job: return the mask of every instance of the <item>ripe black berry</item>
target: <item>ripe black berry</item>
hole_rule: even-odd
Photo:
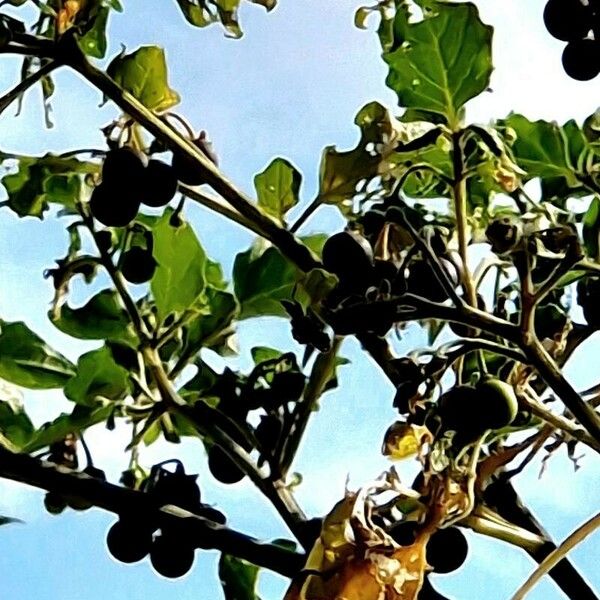
[[[183,576],[189,572],[193,565],[194,559],[194,548],[184,542],[186,540],[177,540],[173,535],[163,535],[157,537],[152,544],[150,551],[150,558],[152,565],[156,572],[165,577],[175,579]]]
[[[121,265],[121,271],[126,280],[135,284],[141,284],[150,280],[154,273],[157,264],[150,250],[136,246],[131,248],[123,254]]]
[[[178,181],[174,170],[172,166],[155,159],[149,161],[145,173],[143,187],[142,203],[151,207],[161,207],[166,205],[174,196],[177,190]]]
[[[572,78],[581,81],[591,80],[600,73],[600,42],[589,39],[577,39],[569,42],[563,51],[562,62],[566,74]]]
[[[115,186],[110,186],[105,184],[101,184],[94,189],[91,196],[89,204],[92,215],[101,223],[106,226],[115,227],[122,227],[128,225],[136,216],[138,212],[140,203],[136,197],[128,194],[126,190],[121,189]]]
[[[233,484],[239,482],[244,478],[244,474],[222,449],[217,446],[212,446],[208,452],[208,463],[209,469],[214,477],[219,481],[226,484]]]
[[[467,557],[468,553],[468,543],[463,533],[456,526],[444,529],[439,529],[432,535],[427,545],[426,552],[426,559],[428,563],[434,570],[434,572],[442,574],[451,572],[457,569],[463,564]]]
[[[114,558],[124,563],[133,563],[141,560],[148,555],[152,542],[152,529],[146,524],[140,522],[119,520],[109,528],[106,540],[107,546],[110,553]]]

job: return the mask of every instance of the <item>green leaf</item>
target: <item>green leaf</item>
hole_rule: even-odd
[[[256,588],[259,571],[259,567],[239,558],[222,553],[219,562],[219,576],[226,600],[261,600],[256,592]]]
[[[22,404],[20,392],[13,386],[7,382],[0,380],[0,446],[7,440],[12,446],[11,450],[15,451],[23,448],[33,435],[34,427],[31,421],[25,412]]]
[[[239,305],[233,294],[212,288],[207,288],[206,293],[207,302],[198,317],[191,322],[185,329],[185,340],[183,353],[193,357],[202,347],[209,348],[222,355],[233,354],[230,344],[234,331],[232,325],[239,311]]]
[[[194,0],[176,0],[184,16],[189,23],[197,27],[204,27],[216,21],[218,16],[209,10],[205,2],[198,3]]]
[[[532,122],[522,115],[516,114],[511,114],[500,124],[507,129],[507,133],[515,136],[515,140],[511,147],[514,158],[518,165],[526,171],[529,179],[537,177],[544,179],[553,178],[563,178],[569,186],[574,187],[578,185],[577,171],[580,158],[587,149],[587,145],[581,129],[571,120],[562,127],[556,123],[540,120]]]
[[[63,413],[53,421],[44,424],[34,433],[31,439],[23,449],[24,452],[29,453],[35,452],[50,445],[55,442],[65,438],[68,433],[79,433],[96,424],[103,422],[110,416],[114,409],[114,406],[108,404],[103,406],[91,407],[76,405],[71,414]]]
[[[88,29],[84,35],[78,39],[79,46],[86,55],[99,59],[105,56],[107,48],[107,42],[106,31],[110,7],[99,6],[95,15],[92,27]]]
[[[19,157],[17,171],[4,176],[1,181],[8,195],[7,205],[20,217],[31,216],[42,218],[44,213],[49,209],[49,204],[54,202],[72,210],[80,193],[82,183],[81,176],[90,173],[98,172],[99,166],[93,163],[82,162],[73,158],[64,158],[50,154],[40,157]],[[0,153],[0,161],[5,161],[11,159],[11,155]]]
[[[281,300],[290,300],[295,286],[305,275],[282,255],[276,247],[267,245],[264,241],[259,239],[248,250],[238,254],[235,259],[233,267],[233,281],[235,293],[241,307],[239,319],[261,316],[280,316],[288,318],[288,314],[281,304]],[[303,242],[316,253],[320,253],[327,236],[323,234],[316,234],[301,238]]]
[[[443,115],[452,126],[459,124],[463,105],[487,89],[492,70],[491,47],[493,28],[482,23],[475,5],[471,3],[452,3],[433,0],[415,0],[423,12],[423,21],[409,22],[409,3],[399,3],[394,21],[394,48],[384,52],[383,56],[390,69],[385,83],[398,94],[400,106],[430,111]]]
[[[241,306],[240,319],[264,315],[286,316],[287,314],[281,304],[281,300],[290,300],[295,283],[300,278],[301,274],[295,266],[283,256],[277,248],[272,246],[266,248],[261,241],[257,241],[250,249],[237,255],[233,267],[233,277],[235,294]]]
[[[180,96],[169,87],[166,61],[163,49],[156,46],[144,46],[128,55],[123,53],[117,56],[109,65],[107,71],[119,86],[131,94],[149,109],[159,111],[165,111],[180,103]]]
[[[284,355],[282,351],[272,348],[264,346],[258,346],[251,349],[251,353],[254,364],[257,365],[265,361],[270,360],[277,359]]]
[[[256,175],[254,180],[259,206],[270,215],[283,222],[285,213],[299,202],[299,190],[302,178],[300,172],[289,162],[282,158],[276,158],[268,165],[264,171]]]
[[[74,365],[65,357],[51,348],[22,322],[8,323],[0,320],[0,377],[12,383],[31,389],[43,389],[62,388],[75,371]]]
[[[583,218],[583,227],[582,234],[587,255],[591,258],[597,260],[600,256],[599,242],[600,240],[600,200],[598,197],[594,197],[591,202],[589,207]]]
[[[151,281],[151,288],[161,321],[173,312],[182,312],[191,307],[203,291],[205,287],[206,275],[205,271],[206,261],[206,255],[195,233],[189,224],[185,222],[178,227],[171,226],[169,222],[171,213],[168,209],[153,229],[154,239],[153,255],[158,264]]]
[[[96,405],[98,398],[104,398],[112,400],[122,399],[130,392],[131,388],[128,371],[122,367],[116,364],[109,349],[105,347],[83,354],[78,361],[76,375],[66,383],[64,390],[65,396],[70,400],[78,404],[91,407]]]
[[[118,294],[113,290],[107,289],[96,294],[83,306],[79,308],[72,308],[67,305],[60,307],[57,316],[51,310],[48,316],[57,328],[68,335],[80,339],[104,339],[125,342],[135,346],[136,338],[126,312],[120,302]]]

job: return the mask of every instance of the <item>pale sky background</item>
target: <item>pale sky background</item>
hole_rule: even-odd
[[[304,175],[301,196],[305,205],[314,197],[321,151],[328,144],[350,149],[359,137],[353,118],[362,105],[376,99],[394,111],[396,97],[384,84],[386,72],[372,18],[370,31],[355,30],[352,17],[361,0],[280,0],[280,6],[268,16],[257,6],[242,7],[243,40],[227,40],[217,26],[201,31],[186,25],[174,3],[157,0],[128,0],[125,13],[111,18],[109,58],[125,44],[130,51],[145,43],[165,46],[172,85],[184,98],[177,110],[212,137],[225,173],[252,195],[252,177],[278,155],[290,159]],[[22,518],[28,524],[0,529],[0,575],[3,595],[28,600],[96,600],[110,596],[113,600],[183,599],[210,600],[222,597],[216,575],[216,553],[197,553],[195,570],[175,583],[155,575],[146,561],[130,567],[112,561],[105,550],[104,536],[115,517],[95,509],[81,514],[68,511],[58,518],[44,513],[41,492],[0,480],[0,513]],[[342,495],[347,474],[355,487],[377,476],[389,464],[379,454],[382,433],[396,416],[391,407],[393,389],[352,340],[346,341],[342,354],[353,361],[341,371],[341,386],[323,399],[322,408],[310,425],[296,467],[305,476],[297,497],[310,515],[323,515]],[[566,78],[559,61],[563,46],[544,31],[542,20],[543,0],[478,0],[482,19],[495,27],[493,90],[468,104],[468,119],[483,123],[514,110],[534,119],[582,119],[597,108],[600,78],[583,84]],[[66,252],[66,235],[54,218],[17,220],[7,209],[0,209],[0,318],[23,321],[72,359],[96,345],[74,341],[51,327],[45,315],[53,292],[41,273]],[[13,107],[0,116],[0,150],[34,154],[103,145],[99,129],[117,115],[111,104],[99,109],[100,95],[69,72],[60,72],[53,104],[55,129],[44,130],[39,91],[28,93],[23,114],[15,119]],[[517,488],[558,541],[598,510],[600,462],[590,451],[575,475],[563,455],[554,458],[541,482],[536,479],[536,467],[516,481]],[[471,559],[455,574],[433,578],[435,586],[457,600],[507,600],[535,566],[519,549],[471,535]],[[287,535],[279,518],[246,481],[233,488],[215,483],[206,469],[204,453],[198,441],[188,441],[177,447],[156,444],[141,454],[147,466],[167,457],[183,456],[189,471],[199,472],[204,501],[214,502],[228,514],[231,526],[265,539]],[[251,235],[200,208],[191,206],[188,212],[209,255],[230,272],[235,253],[249,246]],[[258,344],[298,350],[283,319],[262,319],[243,323],[239,331],[241,355],[233,364],[246,369],[250,366],[249,348]],[[124,426],[112,434],[97,428],[86,436],[98,465],[115,478],[127,460],[117,461],[126,443]],[[597,339],[589,341],[565,372],[579,390],[596,383]],[[38,424],[69,408],[57,393],[26,392],[26,408]],[[586,540],[571,557],[594,586],[600,586],[598,562],[600,538]],[[324,209],[306,225],[302,232],[338,230],[343,224],[334,209]],[[279,599],[287,583],[277,576],[263,575],[260,586],[263,600]],[[0,90],[7,90],[17,81],[19,62],[1,57]],[[421,333],[412,327],[396,347],[400,351],[426,344]],[[543,581],[529,597],[538,600],[563,598],[553,585]],[[407,462],[400,469],[410,477],[416,466]],[[87,292],[82,284],[75,295],[82,302]]]

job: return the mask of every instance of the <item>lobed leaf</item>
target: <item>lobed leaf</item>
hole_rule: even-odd
[[[452,128],[460,123],[464,104],[487,89],[492,71],[491,46],[493,28],[482,23],[475,5],[471,3],[452,3],[433,0],[415,0],[424,15],[420,22],[412,21],[408,3],[401,3],[397,8],[393,26],[394,32],[394,42],[392,47],[384,51],[383,57],[390,69],[386,82],[398,95],[400,105],[409,108],[431,111],[444,116]]]

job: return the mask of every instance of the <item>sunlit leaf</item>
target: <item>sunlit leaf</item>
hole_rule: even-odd
[[[170,211],[166,211],[164,215],[153,229],[154,239],[153,255],[158,264],[151,281],[151,288],[161,321],[172,312],[181,312],[191,307],[205,288],[205,271],[206,255],[195,233],[189,224],[184,222],[179,227],[175,227],[170,224]]]
[[[268,165],[264,171],[256,175],[254,180],[259,206],[268,214],[282,221],[287,211],[298,203],[301,180],[301,174],[293,165],[283,158],[276,158]]]
[[[8,205],[19,217],[32,216],[42,218],[51,203],[55,203],[72,209],[81,189],[81,175],[98,171],[99,167],[95,163],[83,162],[73,158],[64,158],[48,154],[42,157],[19,157],[17,171],[6,175],[2,179],[2,183],[8,195]],[[0,153],[1,162],[12,159],[10,155]]]
[[[570,121],[562,127],[555,122],[550,122],[542,120],[530,121],[522,115],[516,114],[511,114],[501,123],[503,127],[509,128],[506,134],[516,136],[511,148],[516,163],[526,171],[528,178],[559,178],[565,180],[569,187],[575,187],[579,183],[577,175],[580,158],[586,149],[586,141],[580,129],[574,122]]]
[[[453,125],[460,123],[463,104],[487,89],[492,69],[491,53],[492,27],[482,24],[476,6],[471,3],[452,3],[433,0],[416,0],[423,13],[423,19],[418,22],[409,21],[409,7],[407,3],[399,3],[394,22],[394,48],[384,53],[384,59],[390,68],[386,83],[398,94],[400,106],[432,111],[445,116],[448,122]]]
[[[85,406],[77,405],[74,409],[71,414],[63,413],[53,421],[44,424],[34,433],[31,439],[23,449],[24,452],[31,453],[46,447],[55,442],[65,438],[68,433],[78,433],[94,425],[105,421],[113,411],[113,406],[109,405],[95,407],[93,408]]]
[[[53,318],[52,310],[49,315],[54,325],[63,332],[76,338],[83,339],[102,339],[122,341],[135,344],[135,336],[130,322],[115,290],[103,290],[94,296],[83,306],[79,308],[72,308],[67,305],[61,307],[57,318]]]
[[[107,7],[99,6],[92,25],[85,34],[78,39],[79,46],[85,54],[94,58],[102,58],[106,55],[107,43],[106,31],[108,19],[111,10]]]
[[[75,367],[68,359],[51,348],[22,322],[8,323],[0,320],[0,377],[12,383],[31,389],[41,389],[62,388],[75,372]]]
[[[30,439],[34,431],[34,426],[24,410],[21,399],[21,395],[16,387],[0,379],[0,446],[3,440],[7,440],[17,449],[22,448]]]
[[[180,99],[178,94],[169,87],[167,67],[164,50],[156,46],[144,46],[130,54],[121,54],[114,58],[108,67],[107,72],[124,90],[130,93],[149,109],[160,111],[165,111],[179,103]]]
[[[78,361],[76,375],[66,383],[64,390],[65,396],[73,402],[86,406],[95,406],[99,398],[103,398],[111,400],[117,400],[123,398],[130,392],[131,386],[128,371],[116,363],[109,349],[105,347],[83,354]]]
[[[259,567],[239,558],[222,553],[219,562],[219,576],[225,597],[225,600],[261,600],[256,592],[256,588],[259,571]]]

